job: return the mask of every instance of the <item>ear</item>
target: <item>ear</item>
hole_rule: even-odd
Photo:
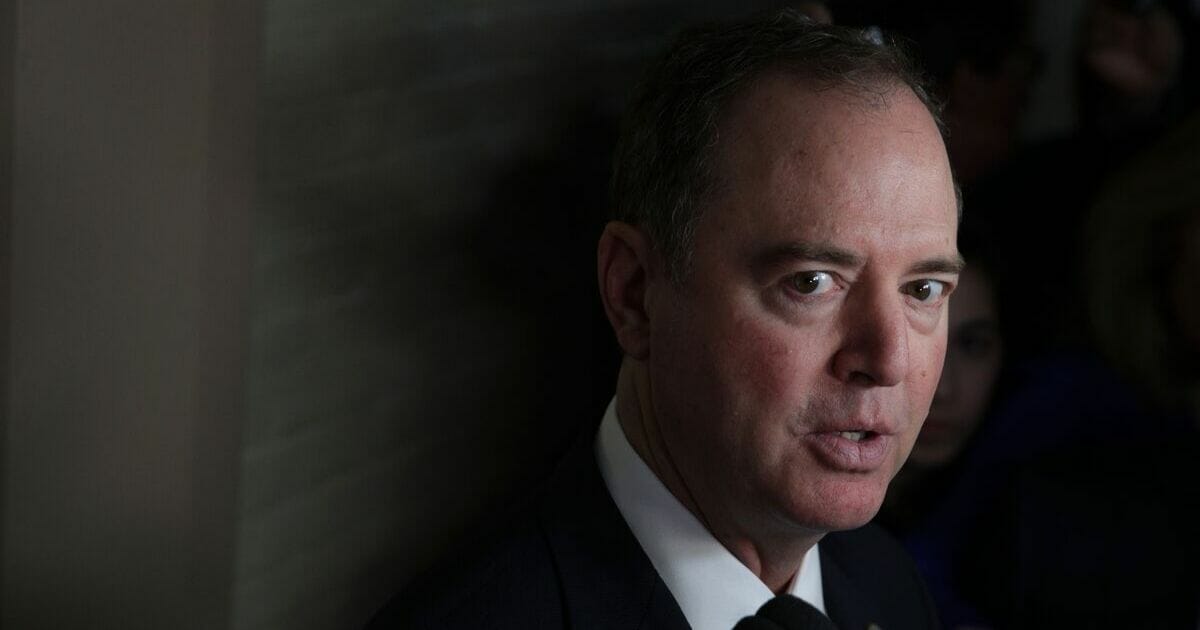
[[[649,352],[650,325],[646,305],[647,281],[651,274],[652,250],[648,236],[639,229],[622,222],[615,221],[607,224],[600,238],[597,257],[599,288],[606,315],[625,354],[637,360],[644,360]]]

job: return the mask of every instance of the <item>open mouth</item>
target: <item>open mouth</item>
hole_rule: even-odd
[[[874,436],[875,432],[865,431],[843,431],[838,433],[839,436],[855,442],[860,442]]]
[[[869,430],[851,430],[845,431],[817,432],[809,435],[807,442],[815,455],[829,467],[833,469],[848,472],[871,472],[883,466],[888,457],[891,442],[889,435]]]

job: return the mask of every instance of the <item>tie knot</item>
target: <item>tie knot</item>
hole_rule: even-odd
[[[838,630],[826,615],[810,604],[792,595],[784,594],[775,597],[764,604],[755,615],[746,617],[739,621],[733,630]]]

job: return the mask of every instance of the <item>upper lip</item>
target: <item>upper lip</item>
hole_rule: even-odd
[[[855,432],[859,431],[882,435],[893,435],[896,431],[895,427],[883,419],[865,419],[861,420],[850,419],[832,421],[821,424],[814,429],[813,433],[828,433]]]

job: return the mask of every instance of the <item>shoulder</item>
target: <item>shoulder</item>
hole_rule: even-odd
[[[939,628],[938,615],[924,583],[913,562],[900,544],[880,527],[872,523],[857,529],[831,533],[820,541],[820,551],[827,604],[836,607],[842,599],[853,597],[869,601],[880,618],[889,622],[883,627]]]
[[[560,628],[563,617],[561,588],[555,571],[553,558],[543,533],[533,517],[517,520],[486,542],[472,544],[440,561],[428,571],[414,580],[380,610],[367,626],[368,630],[443,628]]]
[[[600,474],[590,440],[581,440],[563,459],[552,476],[512,513],[515,517],[493,521],[513,523],[496,535],[488,535],[495,542],[471,547],[480,550],[457,554],[456,559],[443,561],[429,575],[414,582],[384,608],[367,628],[371,630],[388,630],[392,628],[645,628],[687,628],[684,616],[621,515]]]
[[[590,440],[580,441],[561,461],[554,474],[504,515],[491,520],[478,536],[409,585],[382,610],[367,628],[371,630],[388,630],[392,628],[565,628],[582,620],[598,627],[627,627],[630,619],[641,618],[658,578],[613,503],[598,473]]]

